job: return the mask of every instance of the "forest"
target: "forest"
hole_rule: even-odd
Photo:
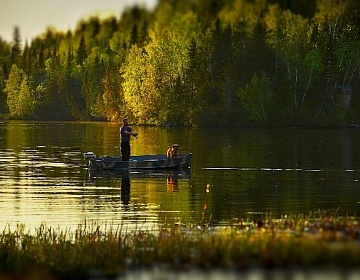
[[[49,28],[30,42],[22,42],[20,29],[14,26],[12,42],[7,42],[0,37],[0,119],[75,121],[84,120],[117,122],[127,115],[133,124],[167,126],[213,126],[218,125],[236,127],[338,127],[360,124],[360,0],[159,0],[157,6],[151,11],[138,6],[129,8],[117,17],[79,19],[76,29],[62,32]]]

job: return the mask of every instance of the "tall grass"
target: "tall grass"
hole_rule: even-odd
[[[275,219],[268,214],[260,221],[245,221],[241,219],[230,227],[215,229],[207,226],[175,225],[164,225],[156,232],[141,230],[126,231],[123,226],[107,225],[100,225],[86,221],[73,231],[52,228],[43,224],[32,234],[22,225],[18,225],[14,231],[7,226],[0,235],[0,273],[11,273],[20,274],[30,270],[45,271],[53,275],[85,275],[92,270],[99,270],[109,275],[115,275],[130,268],[148,267],[159,264],[171,269],[194,268],[245,268],[254,266],[270,268],[277,267],[294,267],[298,266],[311,267],[317,266],[360,267],[360,237],[359,220],[353,217],[343,218],[335,215],[329,216],[318,212],[308,214]]]

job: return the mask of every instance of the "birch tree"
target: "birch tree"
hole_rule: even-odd
[[[284,11],[280,10],[278,6],[270,6],[269,10],[264,19],[267,30],[267,41],[273,48],[276,54],[275,72],[277,75],[281,75],[280,68],[283,64],[286,75],[286,81],[282,81],[289,85],[286,90],[290,95],[291,104],[288,104],[294,109],[291,111],[295,112],[300,109],[305,99],[309,85],[313,79],[313,74],[307,74],[306,71],[314,72],[311,62],[305,65],[309,67],[304,67],[304,61],[316,56],[308,55],[311,50],[310,45],[310,41],[312,29],[308,20],[299,15],[296,15],[287,10]]]

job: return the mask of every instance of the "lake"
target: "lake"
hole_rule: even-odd
[[[237,223],[239,219],[258,220],[269,216],[278,217],[285,215],[306,213],[322,210],[352,216],[360,213],[360,162],[359,158],[360,130],[356,128],[340,129],[256,129],[132,127],[140,136],[131,140],[132,155],[165,153],[168,147],[175,142],[181,145],[181,151],[189,151],[193,153],[192,169],[187,172],[144,174],[131,172],[129,178],[111,174],[90,176],[84,164],[83,153],[91,151],[98,155],[119,155],[119,124],[90,122],[40,122],[2,121],[0,125],[0,212],[0,228],[15,227],[20,223],[29,228],[37,227],[42,223],[57,228],[74,229],[83,222],[126,227],[130,229],[156,229],[163,224],[182,223],[193,225],[229,226]]]

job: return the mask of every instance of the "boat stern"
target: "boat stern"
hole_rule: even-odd
[[[95,158],[97,156],[92,152],[86,152],[82,154],[84,155],[83,156],[86,162],[86,166],[89,167],[91,166],[91,160]]]
[[[191,168],[192,153],[186,153],[182,158],[182,160],[180,166],[180,167],[184,169]]]

